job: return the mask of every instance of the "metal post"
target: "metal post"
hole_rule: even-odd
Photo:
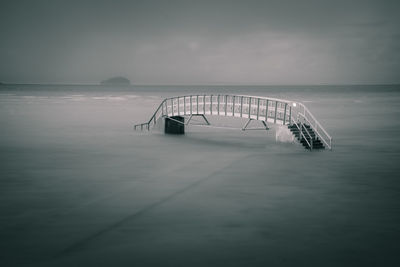
[[[178,106],[178,115],[180,115],[180,99],[178,96],[177,100]]]
[[[269,105],[269,101],[267,98],[266,105],[266,114],[265,121],[267,121],[268,117]]]
[[[251,118],[251,97],[249,97],[249,105],[248,106],[249,118]]]
[[[213,95],[211,93],[210,98],[210,113],[212,116],[213,112],[212,114],[213,110],[213,101],[212,103],[213,99]]]
[[[197,101],[196,99],[197,105],[197,114],[199,114],[199,95],[197,95]]]
[[[232,111],[232,115],[234,118],[235,114],[235,94],[233,97]]]
[[[218,100],[217,107],[217,114],[220,115],[220,95],[218,95],[218,97],[217,102]]]
[[[227,104],[228,100],[227,95],[225,95],[225,116],[227,116],[227,106],[228,102]]]
[[[184,96],[184,115],[186,115],[186,96]]]
[[[284,126],[286,123],[286,115],[287,107],[287,103],[285,103],[284,113],[283,124]]]
[[[203,114],[205,114],[206,108],[205,107],[206,103],[205,98],[206,100],[206,95],[204,95],[203,98]]]
[[[242,117],[243,113],[243,96],[241,96],[241,100],[240,113],[240,117]]]
[[[171,100],[171,106],[172,112],[172,116],[174,116],[174,101],[172,97]]]
[[[258,97],[257,104],[257,121],[259,118],[259,110],[260,100]]]
[[[192,112],[192,95],[190,95],[190,115],[194,114]]]
[[[277,113],[277,111],[278,101],[275,101],[275,110],[274,123],[276,123]]]
[[[292,108],[291,105],[290,107],[289,105],[289,124],[291,124]]]

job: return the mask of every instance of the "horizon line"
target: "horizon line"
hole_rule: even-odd
[[[174,86],[218,86],[218,87],[223,86],[379,86],[377,85],[389,86],[400,85],[400,83],[336,83],[338,84],[332,83],[326,83],[304,84],[301,83],[297,84],[234,84],[226,83],[202,84],[198,83],[190,84],[161,84],[157,83],[153,84],[149,83],[137,84],[122,85],[117,84],[113,85],[112,84],[108,85],[103,85],[99,83],[67,83],[47,82],[41,83],[43,82],[0,82],[0,85],[36,85],[53,86],[57,85],[66,86],[105,86],[103,87],[112,86],[128,87],[131,86],[159,86],[163,87]]]

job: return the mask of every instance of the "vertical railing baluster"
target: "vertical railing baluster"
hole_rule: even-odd
[[[192,95],[190,95],[190,115],[194,114],[191,112],[193,112],[192,109],[193,104],[192,103]]]
[[[211,93],[210,98],[210,115],[212,115],[212,110],[213,106],[212,105],[212,100],[213,96]]]
[[[206,107],[205,109],[206,103],[206,95],[204,95],[203,98],[203,113],[205,116],[206,111]]]
[[[232,107],[232,115],[234,118],[235,114],[235,105],[236,107],[235,98],[235,94],[233,97],[233,101],[232,104],[233,102]]]
[[[218,95],[217,104],[217,114],[220,115],[220,95]]]
[[[196,95],[196,114],[199,114],[199,95]]]
[[[197,95],[196,98],[196,113],[199,114],[199,95]]]
[[[242,117],[243,113],[243,96],[241,96],[241,98],[240,102],[241,100],[240,105],[241,103],[240,108],[240,117]]]
[[[260,102],[260,98],[258,98],[257,101],[257,121],[259,118],[259,110]]]
[[[178,116],[180,116],[180,99],[178,96],[177,100],[178,108]]]
[[[266,115],[265,120],[267,123],[268,118],[269,106],[269,101],[267,98],[266,105]]]
[[[277,115],[277,111],[278,101],[275,101],[275,110],[274,123],[276,123]]]
[[[287,124],[286,123],[286,117],[287,107],[287,103],[285,103],[284,114],[283,121],[283,125]]]
[[[227,111],[228,97],[229,96],[225,95],[225,116],[227,116]]]
[[[184,115],[186,115],[186,96],[184,96]]]
[[[247,98],[249,99],[248,111],[249,115],[248,117],[251,118],[251,102],[252,98],[251,97]]]

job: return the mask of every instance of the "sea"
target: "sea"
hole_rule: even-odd
[[[400,85],[246,86],[109,86],[87,85],[0,85],[0,266],[400,266]],[[279,136],[283,126],[271,126],[269,131],[241,131],[243,120],[214,116],[208,118],[215,127],[187,126],[185,135],[165,135],[161,126],[149,131],[133,131],[133,125],[147,121],[164,98],[191,94],[232,94],[264,96],[303,102],[332,137],[332,150],[307,151],[295,140]]]

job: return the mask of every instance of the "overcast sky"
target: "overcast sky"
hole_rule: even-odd
[[[134,84],[313,84],[400,83],[400,1],[339,1],[303,1],[299,0],[255,1],[200,1],[151,1],[86,1],[0,0],[0,81],[30,83],[97,83],[104,79],[118,75],[127,77]]]

